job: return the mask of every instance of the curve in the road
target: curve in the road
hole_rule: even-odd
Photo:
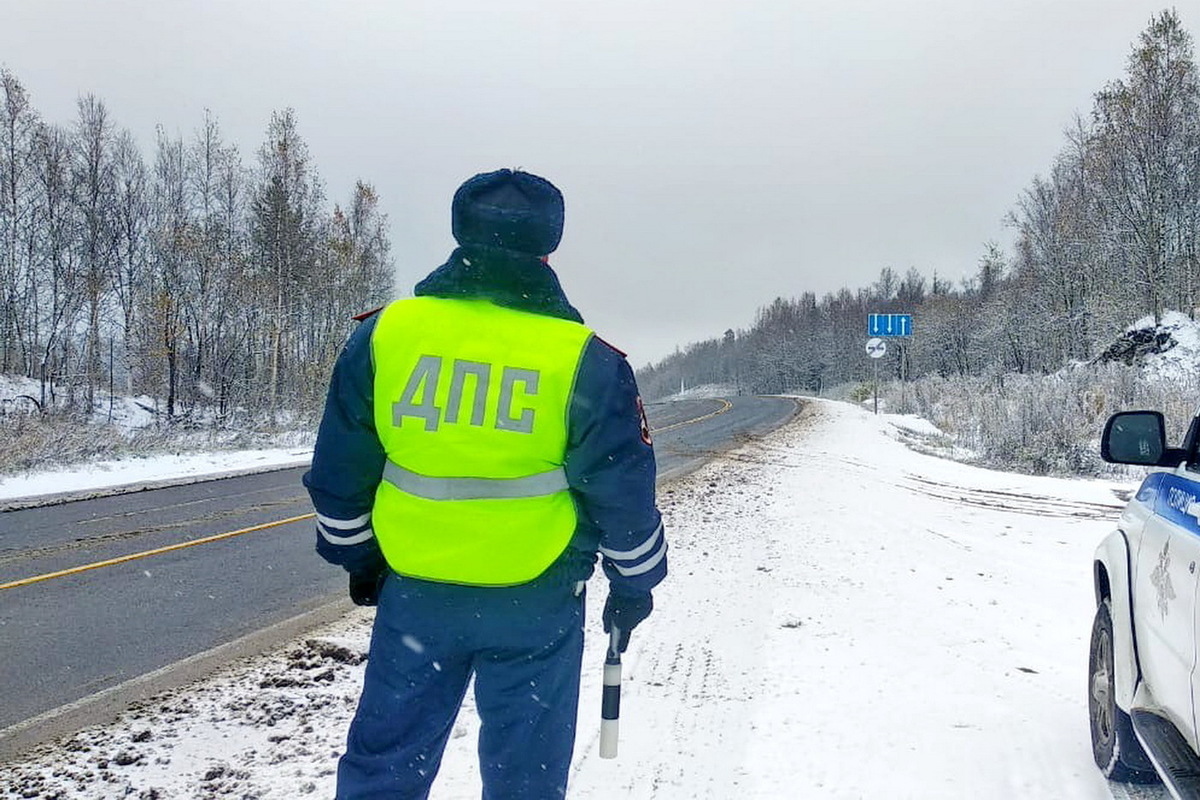
[[[716,398],[721,405],[716,411],[659,428],[651,428],[651,434],[661,434],[684,426],[693,424],[710,419],[728,411],[733,407],[732,403],[724,399]]]

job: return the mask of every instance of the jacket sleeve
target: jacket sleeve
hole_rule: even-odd
[[[316,550],[324,559],[353,573],[383,566],[383,557],[373,533],[371,518],[375,492],[381,477],[386,456],[376,434],[373,410],[373,370],[371,358],[371,336],[377,317],[371,317],[361,324],[349,338],[335,365],[314,450],[311,469],[302,477],[316,511]]]
[[[564,467],[582,519],[574,546],[594,553],[598,548],[612,591],[629,595],[651,591],[667,574],[667,542],[655,498],[656,468],[653,449],[633,373],[622,354],[594,336],[582,356],[570,409],[568,450]]]

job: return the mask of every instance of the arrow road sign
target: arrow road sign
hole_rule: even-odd
[[[885,355],[886,351],[886,342],[880,338],[870,338],[865,345],[866,352],[871,358],[876,359]]]
[[[913,332],[912,314],[868,314],[867,334],[871,337],[890,337],[911,336]]]

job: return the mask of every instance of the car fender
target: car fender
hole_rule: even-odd
[[[1116,703],[1122,709],[1128,711],[1131,707],[1140,672],[1132,612],[1130,579],[1131,563],[1129,543],[1124,530],[1118,529],[1107,535],[1096,550],[1094,564],[1094,585],[1097,607],[1107,596],[1111,602],[1111,613],[1113,628],[1113,650]]]

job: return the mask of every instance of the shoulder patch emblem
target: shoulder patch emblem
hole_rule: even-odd
[[[638,395],[637,402],[637,406],[640,419],[640,427],[641,437],[644,443],[649,446],[653,444],[652,440],[651,429],[649,425],[642,399]]]

